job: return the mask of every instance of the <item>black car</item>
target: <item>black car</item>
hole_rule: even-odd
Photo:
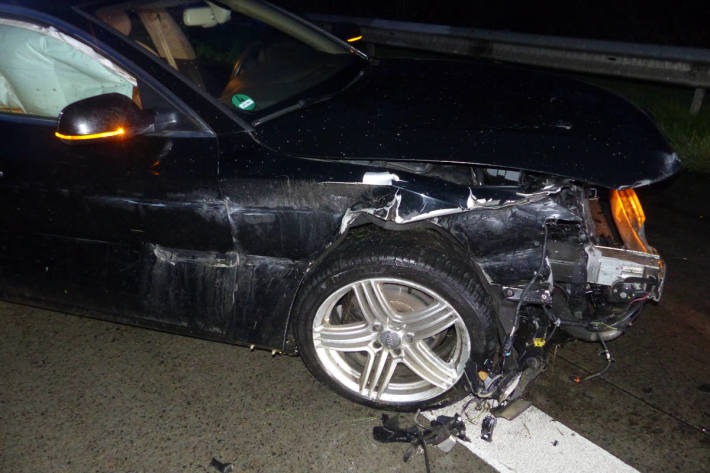
[[[255,0],[194,1],[170,0],[155,2],[3,2],[0,6],[0,295],[3,299],[301,356],[314,376],[351,400],[378,407],[408,409],[451,402],[469,391],[505,403],[520,396],[531,379],[543,369],[548,347],[568,336],[605,343],[623,333],[648,301],[661,298],[665,265],[644,237],[644,212],[633,189],[671,176],[680,166],[677,157],[647,115],[617,96],[564,77],[492,63],[371,59],[348,43],[275,6]]]

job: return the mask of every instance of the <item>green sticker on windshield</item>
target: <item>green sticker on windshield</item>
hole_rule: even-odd
[[[232,97],[232,103],[238,108],[242,110],[246,110],[248,111],[254,109],[255,103],[253,99],[246,95],[242,94],[237,94]]]

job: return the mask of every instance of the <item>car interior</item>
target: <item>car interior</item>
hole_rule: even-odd
[[[337,73],[353,61],[353,54],[313,30],[300,25],[283,13],[246,0],[229,1],[232,10],[207,2],[177,0],[150,3],[140,2],[124,3],[102,8],[94,12],[96,17],[119,33],[128,37],[148,53],[161,59],[195,87],[217,99],[227,106],[246,112],[263,111],[301,93]],[[101,94],[116,92],[131,98],[140,108],[142,103],[136,80],[90,47],[53,28],[28,22],[0,18],[0,112],[27,114],[55,118],[65,106],[75,101]]]
[[[232,98],[239,93],[251,98],[254,104],[253,111],[264,110],[328,78],[349,64],[354,59],[347,49],[334,46],[306,28],[300,27],[279,12],[257,7],[248,1],[230,2],[231,11],[210,2],[178,1],[171,2],[122,4],[103,8],[94,12],[98,18],[122,34],[129,37],[147,51],[160,58],[186,78],[194,86],[231,107],[238,107]]]

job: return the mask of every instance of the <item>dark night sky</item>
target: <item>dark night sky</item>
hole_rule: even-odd
[[[710,0],[700,1],[639,1],[619,0],[534,2],[516,3],[503,0],[483,2],[474,1],[390,0],[363,0],[359,1],[327,0],[272,0],[273,2],[297,13],[303,13],[308,11],[394,19],[545,34],[702,47],[710,48]]]

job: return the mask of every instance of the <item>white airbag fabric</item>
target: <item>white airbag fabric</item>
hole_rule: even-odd
[[[27,114],[56,117],[65,106],[78,100],[106,93],[116,92],[131,98],[136,80],[96,53],[89,47],[53,29],[7,19],[0,19],[0,94],[0,109],[21,109]]]

